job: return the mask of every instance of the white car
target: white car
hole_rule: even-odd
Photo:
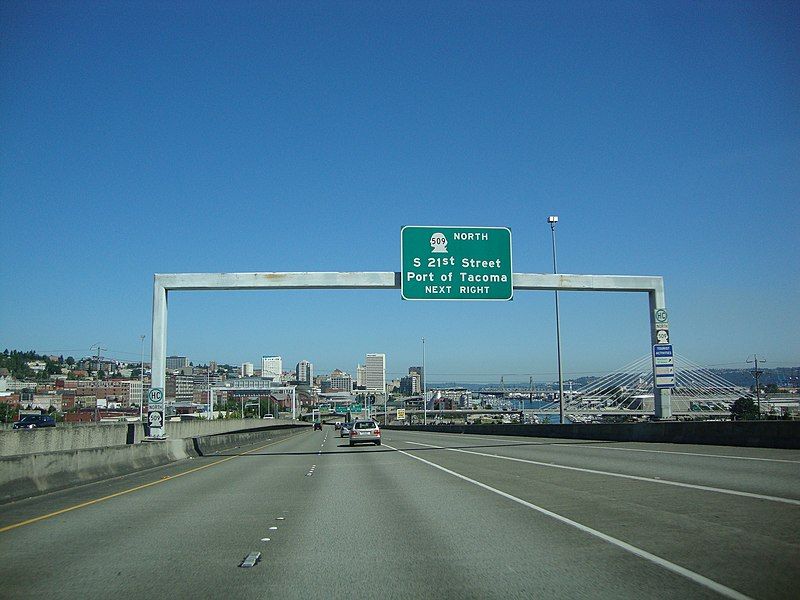
[[[357,443],[373,443],[379,446],[381,445],[381,432],[377,422],[371,420],[358,420],[353,423],[349,431],[349,445],[353,446]]]

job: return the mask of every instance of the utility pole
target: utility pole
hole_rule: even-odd
[[[766,362],[766,359],[760,359],[757,355],[753,354],[753,359],[747,359],[747,364],[754,364],[754,370],[751,371],[751,373],[755,379],[755,386],[757,399],[758,411],[758,418],[761,419],[761,404],[760,400],[759,377],[763,374],[763,370],[759,370],[759,360],[762,362]]]
[[[100,343],[98,343],[91,345],[89,350],[96,349],[97,353],[96,352],[97,360],[97,366],[98,376],[101,369],[101,352],[108,349],[104,347],[101,347]]]
[[[533,408],[532,401],[533,403],[533,378],[531,375],[529,378],[529,403],[531,404],[531,408]],[[523,405],[523,410],[524,408],[524,403]]]

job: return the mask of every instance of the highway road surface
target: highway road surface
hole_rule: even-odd
[[[322,432],[305,430],[296,435],[103,482],[0,506],[0,597],[15,598],[432,598],[797,598],[800,594],[800,451],[766,449],[475,436],[385,430],[382,446],[350,446],[327,425]],[[262,556],[252,569],[239,566],[252,551]]]

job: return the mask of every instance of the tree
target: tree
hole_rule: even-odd
[[[75,360],[74,357],[70,356],[68,356],[65,361],[68,366],[72,366],[75,364]]]
[[[771,383],[766,385],[765,392],[769,394],[775,394],[779,392],[779,389],[776,383]]]
[[[0,403],[0,422],[8,423],[13,421],[15,417],[16,409],[8,403]]]
[[[731,416],[733,420],[759,420],[759,415],[758,408],[752,398],[746,397],[741,397],[734,402],[731,408]]]
[[[56,375],[61,374],[61,367],[56,363],[51,362],[48,360],[45,365],[45,372],[48,376],[51,375]]]

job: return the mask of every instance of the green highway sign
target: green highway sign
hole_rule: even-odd
[[[408,300],[511,300],[513,296],[511,237],[511,229],[500,227],[404,226],[401,230],[401,298]]]

